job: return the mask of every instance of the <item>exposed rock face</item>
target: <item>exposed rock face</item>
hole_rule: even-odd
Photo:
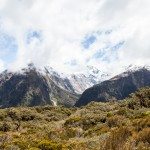
[[[100,82],[105,80],[106,79],[110,78],[109,74],[106,73],[101,71],[96,68],[87,66],[86,71],[81,73],[69,74],[59,73],[52,68],[50,67],[45,67],[46,72],[47,72],[53,81],[60,87],[72,93],[82,94],[86,89]]]
[[[150,86],[150,70],[146,68],[141,68],[137,70],[130,70],[112,78],[111,79],[100,83],[86,90],[85,91],[75,105],[76,106],[82,106],[87,104],[92,101],[105,101],[114,99],[121,100],[128,96],[132,93],[136,91],[138,89],[145,86]]]
[[[25,69],[20,73],[13,73],[5,71],[0,76],[0,104],[1,108],[19,106],[31,106],[44,105],[48,104],[55,105],[73,106],[77,100],[78,96],[77,94],[70,93],[70,92],[59,87],[50,77],[48,73],[43,74],[36,70],[36,68],[32,67],[31,68]]]

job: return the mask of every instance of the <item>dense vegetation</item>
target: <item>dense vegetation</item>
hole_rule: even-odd
[[[133,149],[142,150],[149,150],[150,144],[150,88],[146,87],[133,94],[128,98],[123,101],[117,102],[113,101],[105,103],[97,102],[92,102],[86,106],[79,108],[74,108],[54,107],[50,106],[34,107],[24,107],[1,109],[0,112],[0,149],[9,150],[41,150],[39,149],[46,150],[97,150],[135,150]]]

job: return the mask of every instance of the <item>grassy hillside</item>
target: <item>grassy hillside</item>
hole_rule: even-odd
[[[114,101],[105,103],[92,102],[86,106],[79,108],[72,108],[56,107],[48,106],[36,107],[28,108],[30,107],[25,107],[2,109],[0,111],[0,149],[9,150],[41,150],[107,150],[149,150],[150,144],[150,88],[144,88],[133,94],[128,98],[123,101],[117,102]]]

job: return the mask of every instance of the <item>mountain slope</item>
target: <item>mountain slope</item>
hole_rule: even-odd
[[[145,68],[141,68],[137,70],[129,70],[115,77],[94,86],[86,90],[85,91],[82,95],[80,99],[77,101],[76,106],[80,106],[85,105],[92,101],[106,101],[114,99],[118,99],[119,100],[123,99],[129,95],[130,93],[134,92],[138,89],[145,86],[150,86],[150,73],[149,69]]]
[[[33,66],[23,70],[19,73],[20,72],[13,73],[5,71],[0,76],[0,104],[1,108],[7,107],[18,106],[33,106],[50,104],[53,105],[58,105],[73,106],[78,97],[77,94],[70,93],[70,92],[61,88],[57,85],[53,81],[46,72],[45,74],[44,74],[40,72],[34,67]]]
[[[72,93],[82,94],[86,89],[92,86],[109,78],[110,76],[109,74],[101,71],[96,68],[95,68],[91,66],[87,66],[86,71],[84,72],[76,73],[72,74],[68,74],[60,73],[56,71],[51,67],[46,67],[44,68],[53,81],[60,87]]]

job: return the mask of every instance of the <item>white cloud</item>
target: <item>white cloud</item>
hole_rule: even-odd
[[[150,4],[149,0],[109,0],[37,0],[0,0],[0,19],[2,24],[1,26],[8,32],[15,37],[18,44],[18,51],[16,55],[16,60],[12,63],[6,65],[15,68],[21,67],[32,61],[39,66],[49,65],[62,71],[71,72],[81,71],[87,65],[93,65],[104,70],[110,70],[114,72],[119,71],[122,65],[136,64],[141,65],[150,63],[150,46],[149,42],[150,36],[150,10],[149,8]],[[42,40],[41,42],[36,38],[32,39],[32,42],[27,44],[25,40],[28,30],[40,31]],[[81,44],[85,37],[91,34],[95,35],[97,39],[88,49],[84,49],[83,45]],[[104,61],[102,58],[96,59],[92,56],[99,51],[102,51],[105,47],[109,47],[104,53],[109,61]],[[110,47],[116,44],[121,41],[125,41],[125,44],[117,51],[113,52]],[[72,66],[68,65],[74,60],[76,61],[76,65]],[[104,33],[109,30],[113,30],[109,35]]]

